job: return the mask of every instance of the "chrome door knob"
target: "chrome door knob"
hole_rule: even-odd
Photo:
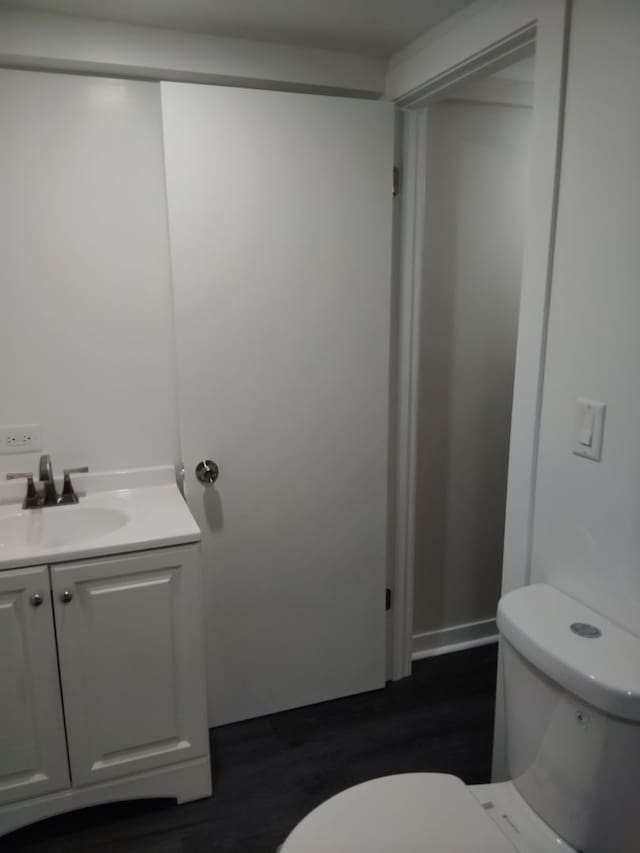
[[[67,590],[65,590],[61,595],[61,601],[64,603],[69,603],[73,598],[73,593]]]
[[[43,596],[38,593],[36,593],[31,596],[30,602],[32,606],[36,607],[40,606],[43,602],[44,601]]]
[[[219,468],[217,464],[211,460],[203,460],[198,463],[195,470],[197,480],[207,486],[213,485],[219,476]]]

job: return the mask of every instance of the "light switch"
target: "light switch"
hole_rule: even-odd
[[[576,417],[573,448],[573,453],[577,455],[597,461],[601,460],[604,420],[606,405],[602,402],[579,397],[576,404]]]
[[[592,407],[583,407],[581,410],[581,421],[578,432],[578,440],[579,444],[585,447],[591,447],[593,442],[594,422],[594,413]]]

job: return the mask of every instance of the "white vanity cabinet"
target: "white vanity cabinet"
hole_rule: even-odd
[[[150,796],[174,797],[180,802],[211,794],[201,609],[201,584],[197,544],[149,551],[0,572],[0,834],[49,815],[105,801]]]
[[[69,787],[69,777],[50,590],[48,570],[46,566],[0,572],[0,805],[22,799],[38,796]]]
[[[200,619],[200,589],[190,549],[180,548],[55,566],[51,570],[61,678],[63,692],[72,783],[84,785],[208,754],[202,638]]]

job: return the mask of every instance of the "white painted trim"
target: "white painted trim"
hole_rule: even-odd
[[[569,3],[558,0],[551,6],[544,5],[545,12],[538,20],[531,140],[531,173],[525,241],[514,383],[504,541],[502,589],[504,593],[529,583],[535,488],[548,318],[551,289],[560,170],[569,26]]]
[[[132,25],[66,15],[3,7],[0,11],[0,66],[37,70],[70,72],[142,79],[188,82],[379,97],[384,87],[385,61],[337,51],[307,48],[206,34]]]
[[[563,6],[562,0],[477,0],[456,15],[447,19],[391,57],[385,85],[386,97],[398,103],[415,103],[418,98],[432,94],[435,88],[445,88],[461,75],[466,76],[473,72],[480,72],[493,60],[502,60],[499,67],[517,60],[517,50],[532,44],[535,37],[536,22],[544,7],[552,4]]]
[[[422,268],[426,154],[426,103],[452,84],[500,69],[518,54],[531,51],[531,39],[535,32],[536,59],[532,147],[532,188],[525,242],[522,288],[511,435],[503,574],[503,592],[528,583],[535,476],[558,185],[568,28],[568,0],[540,0],[536,3],[499,0],[481,1],[461,18],[457,17],[431,33],[427,40],[394,61],[388,77],[387,92],[406,109],[403,191],[397,385],[398,389],[395,562],[392,573],[396,604],[393,610],[392,643],[392,679],[399,679],[410,673],[411,637],[413,616],[415,457],[420,294],[422,286]],[[411,68],[399,71],[406,59]]]
[[[395,549],[392,574],[394,597],[391,646],[391,678],[396,680],[411,674],[413,607],[416,451],[417,437],[418,357],[423,243],[426,183],[426,162],[427,114],[425,109],[404,112],[401,212],[400,260],[396,386],[397,390],[395,518],[396,522]]]
[[[488,619],[413,635],[412,661],[490,644],[498,641],[498,631],[495,619]]]

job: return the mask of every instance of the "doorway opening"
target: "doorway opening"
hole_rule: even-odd
[[[429,106],[426,134],[426,202],[423,229],[422,293],[418,322],[415,479],[415,501],[412,659],[496,641],[495,612],[501,589],[509,448],[529,171],[535,58],[531,55],[475,81],[450,88]]]
[[[416,548],[419,430],[423,308],[428,241],[426,231],[437,187],[428,183],[428,152],[430,124],[440,111],[454,113],[456,103],[514,106],[531,114],[530,182],[527,197],[521,272],[515,366],[508,455],[506,504],[497,516],[504,527],[501,593],[528,584],[538,442],[558,194],[568,39],[569,5],[561,3],[519,12],[513,19],[486,17],[481,31],[471,24],[461,33],[443,32],[417,55],[401,58],[388,77],[388,91],[398,108],[401,137],[397,149],[402,165],[402,189],[397,202],[397,262],[394,312],[396,335],[394,344],[391,495],[389,583],[394,595],[388,634],[388,677],[395,680],[411,674],[414,645],[414,593]],[[462,632],[422,640],[422,650],[435,646],[437,652],[476,639],[492,625],[466,630],[470,625],[485,619],[469,619],[455,608],[449,612],[450,623],[426,623],[425,634],[445,628],[463,628]],[[485,231],[492,221],[480,204],[480,218]],[[450,239],[455,274],[459,274],[455,241]],[[481,491],[476,504],[480,506],[491,497]],[[474,430],[476,425],[467,419],[462,430]],[[513,103],[530,93],[524,107]],[[469,208],[463,204],[460,213],[468,218]],[[480,523],[475,537],[484,534]],[[478,584],[486,581],[480,572]],[[480,142],[475,153],[483,153]]]

